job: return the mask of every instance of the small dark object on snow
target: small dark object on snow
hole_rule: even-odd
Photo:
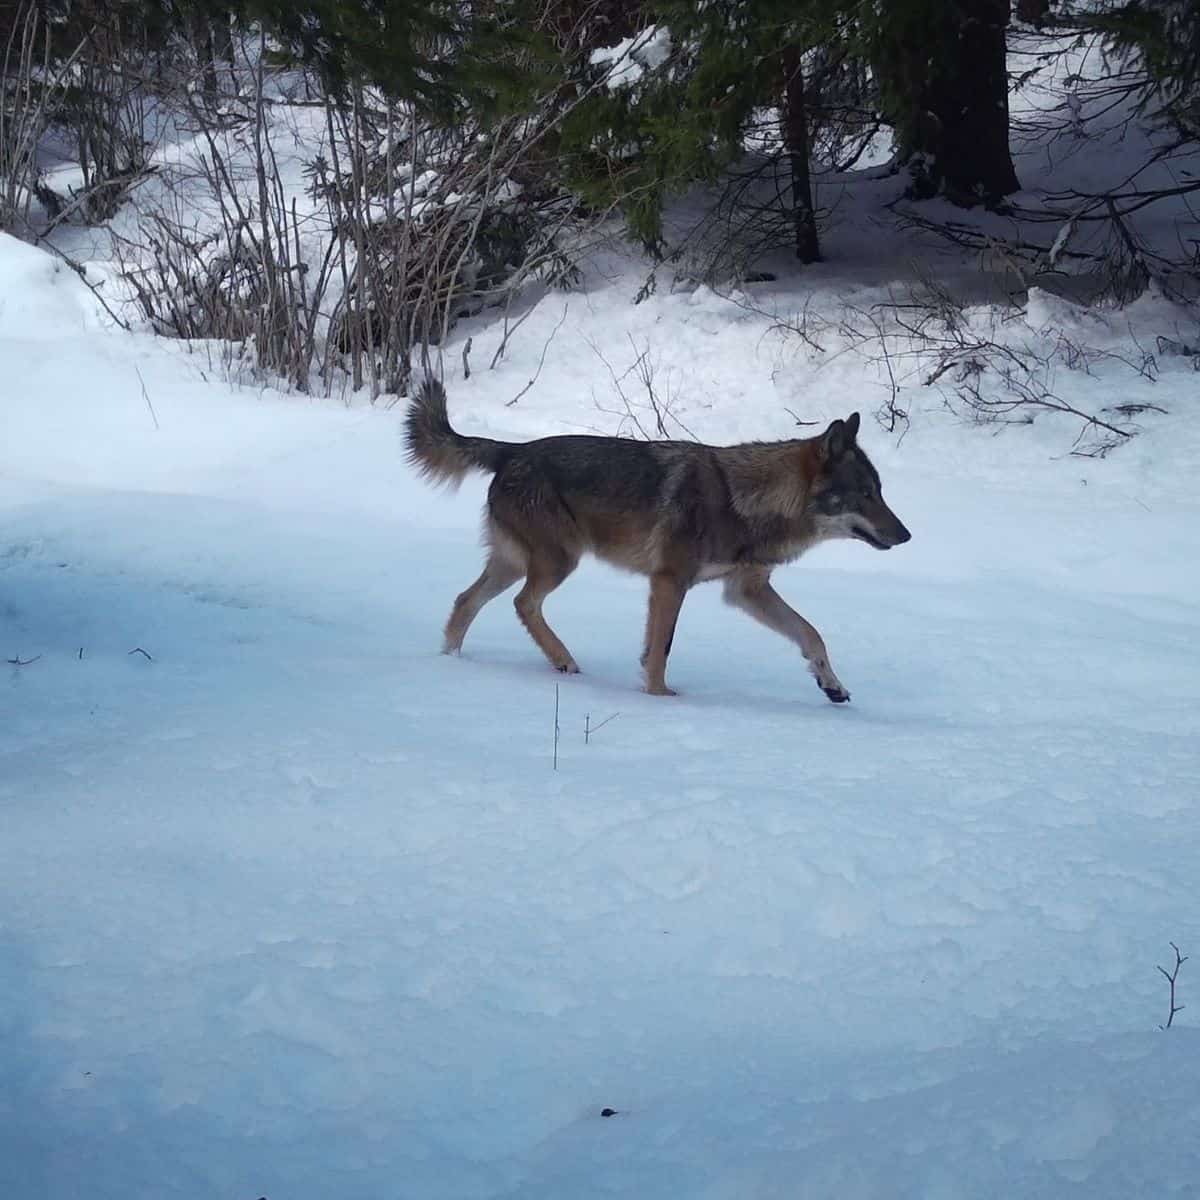
[[[1158,350],[1160,354],[1188,357],[1195,357],[1200,356],[1200,345],[1192,345],[1159,335],[1157,339]]]
[[[128,652],[127,656],[136,654],[140,654],[148,660],[148,661],[153,662],[153,658],[150,654],[140,647],[135,647]]]
[[[604,1118],[608,1118],[617,1115],[617,1110],[607,1107],[602,1109],[600,1115]]]
[[[746,274],[743,282],[750,283],[774,282],[778,279],[775,273],[768,271],[754,271]]]
[[[1122,403],[1105,410],[1115,412],[1123,416],[1131,418],[1149,412],[1154,412],[1166,414],[1167,410],[1157,405],[1145,403]]]

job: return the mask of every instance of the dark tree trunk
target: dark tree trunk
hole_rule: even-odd
[[[938,0],[922,6],[925,18],[897,28],[893,35],[885,38],[877,68],[885,79],[901,147],[913,175],[912,195],[918,199],[941,193],[957,204],[996,203],[1020,187],[1010,155],[1006,36],[1010,15],[1009,0]]]
[[[219,88],[217,69],[217,54],[211,21],[204,21],[203,45],[200,49],[200,56],[203,61],[203,93],[206,103],[211,107],[215,107],[218,102]]]
[[[791,196],[797,259],[806,264],[819,261],[821,257],[811,187],[808,123],[804,92],[804,80],[800,52],[794,49],[784,50],[783,61],[785,80],[782,113],[782,133],[791,176]]]
[[[1008,0],[982,0],[965,5],[966,17],[960,29],[960,54],[942,79],[940,117],[943,131],[942,148],[945,192],[952,198],[978,197],[991,204],[1020,188],[1009,150],[1009,121],[1006,37],[1010,11]]]
[[[1015,14],[1019,20],[1040,27],[1049,15],[1052,0],[1016,0],[1015,9]]]
[[[237,93],[237,79],[235,50],[233,41],[232,16],[228,10],[218,10],[215,19],[215,43],[216,53],[227,67],[230,75],[230,92]]]

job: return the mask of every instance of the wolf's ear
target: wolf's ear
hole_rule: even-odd
[[[860,415],[857,411],[850,415],[845,424],[850,441],[855,441],[860,427]]]
[[[839,419],[835,419],[820,438],[819,447],[819,452],[823,461],[834,461],[842,457],[853,440],[853,433],[849,431],[847,423]]]

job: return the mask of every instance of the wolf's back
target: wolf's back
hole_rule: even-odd
[[[406,437],[408,458],[428,479],[458,485],[470,470],[494,473],[499,466],[504,443],[485,438],[463,436],[453,429],[448,419],[446,393],[440,381],[427,376],[411,399],[406,419]]]

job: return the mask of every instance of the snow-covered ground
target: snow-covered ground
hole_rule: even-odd
[[[828,705],[792,650],[699,588],[687,599],[670,669],[677,700],[637,691],[645,583],[587,565],[550,599],[548,613],[586,673],[564,680],[547,669],[504,598],[483,612],[460,660],[436,653],[450,600],[478,571],[479,479],[454,496],[429,490],[402,465],[398,412],[239,389],[172,344],[105,329],[87,289],[49,257],[0,236],[0,651],[0,705],[0,1195],[13,1200],[505,1198],[1039,1198],[1195,1195],[1200,1172],[1200,1046],[1190,1005],[1166,1033],[1168,942],[1200,952],[1200,607],[1197,378],[1186,359],[1163,359],[1157,384],[1111,359],[1054,385],[1079,403],[1152,400],[1168,410],[1106,460],[1065,458],[1079,423],[1055,415],[1002,433],[964,426],[925,388],[902,443],[867,420],[862,437],[914,542],[885,556],[855,544],[827,546],[779,574],[780,589],[823,631],[853,704]],[[546,297],[492,372],[498,329],[478,321],[470,380],[448,368],[452,416],[463,429],[506,437],[629,426],[612,382],[646,346],[674,415],[705,441],[782,436],[883,399],[879,371],[849,352],[820,354],[701,287],[630,303],[646,269],[610,255],[578,295]],[[1183,317],[1150,300],[1110,323],[1149,339]],[[1028,317],[1038,328],[1103,322],[1036,294]],[[787,305],[786,281],[754,307]],[[1200,986],[1183,965],[1179,1003]]]

